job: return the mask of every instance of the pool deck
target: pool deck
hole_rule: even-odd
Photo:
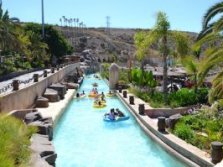
[[[171,153],[172,154],[173,154],[179,158],[190,166],[205,166],[209,167],[210,166],[214,166],[214,165],[211,161],[210,155],[206,152],[203,151],[192,145],[187,143],[174,135],[170,133],[162,133],[158,131],[157,123],[157,119],[152,119],[146,115],[142,115],[144,116],[138,114],[138,108],[139,104],[143,104],[145,105],[145,109],[149,109],[153,107],[148,105],[148,104],[137,97],[130,93],[128,93],[128,97],[124,98],[122,94],[117,92],[117,96],[126,104],[128,108],[130,108],[133,115],[139,123],[142,128],[146,131],[146,133],[163,146],[166,151]],[[129,96],[134,96],[134,105],[130,105],[129,102]]]
[[[37,108],[38,110],[41,114],[43,118],[52,117],[54,123],[54,127],[55,126],[57,122],[62,115],[69,103],[73,98],[75,93],[76,93],[76,90],[72,89],[68,89],[66,94],[65,95],[64,99],[61,100],[57,102],[51,103],[49,103],[49,107],[47,108]]]

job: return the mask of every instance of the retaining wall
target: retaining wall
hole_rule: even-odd
[[[63,68],[51,75],[45,78],[40,80],[40,81],[29,86],[0,97],[0,112],[9,112],[13,110],[17,110],[29,108],[29,107],[33,106],[34,103],[37,97],[42,95],[47,87],[53,83],[55,83],[59,82],[67,75],[76,69],[76,67],[79,67],[79,63],[75,63],[67,66]]]
[[[146,115],[147,115],[151,118],[157,118],[161,116],[164,117],[170,117],[171,115],[178,114],[184,115],[190,108],[199,108],[199,106],[195,105],[191,106],[184,107],[174,108],[160,108],[146,109],[145,111]]]

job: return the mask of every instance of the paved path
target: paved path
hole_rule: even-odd
[[[4,95],[10,93],[12,90],[11,83],[14,81],[12,80],[27,81],[30,79],[32,79],[34,74],[39,74],[39,75],[43,74],[43,71],[45,70],[39,70],[41,71],[37,71],[21,75],[5,81],[0,82],[0,95]],[[33,80],[30,81],[31,82],[24,83],[20,83],[19,87],[22,88],[26,87],[32,84],[33,82]],[[49,72],[50,72],[50,69],[45,69]],[[52,73],[49,73],[48,76],[52,75]],[[4,90],[1,89],[5,88],[4,89]],[[40,79],[41,81],[41,78]],[[7,87],[9,88],[6,88]]]

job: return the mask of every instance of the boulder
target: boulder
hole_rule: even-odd
[[[53,138],[53,125],[49,123],[45,123],[41,121],[34,121],[36,122],[32,122],[27,125],[34,126],[36,126],[38,129],[38,133],[43,135],[47,135],[50,142]]]
[[[31,113],[27,113],[25,116],[24,120],[26,124],[28,124],[32,122],[37,121],[41,119],[42,119],[42,117],[40,113],[38,112],[29,112]]]
[[[43,97],[47,98],[49,101],[50,102],[56,102],[60,100],[60,98],[57,91],[56,90],[47,88],[44,94],[43,93]]]
[[[79,88],[79,84],[68,82],[69,83],[64,82],[60,83],[63,85],[66,85],[67,89],[78,89]]]
[[[48,104],[49,100],[47,98],[43,97],[38,97],[36,101],[36,107],[39,108],[45,108],[49,106],[49,102]]]
[[[109,69],[109,88],[112,90],[114,90],[116,86],[117,82],[118,84],[119,74],[119,68],[117,64],[113,63],[112,63]]]
[[[54,167],[52,165],[48,164],[49,163],[45,161],[47,160],[41,158],[39,154],[37,153],[32,153],[30,162],[29,166],[36,167]]]
[[[35,155],[35,159],[32,158],[32,164],[45,164],[41,161],[44,160],[50,165],[55,166],[55,162],[57,157],[57,153],[56,155],[54,147],[52,144],[48,139],[48,137],[44,135],[34,134],[31,139],[31,147],[30,145],[32,152],[33,150],[33,155]],[[40,155],[38,156],[40,157],[36,157],[36,154]]]
[[[51,165],[55,166],[56,158],[57,158],[57,154],[55,152],[54,154],[50,154],[41,158],[45,159],[45,161],[49,163]]]
[[[48,87],[51,89],[53,89],[57,91],[59,96],[60,96],[60,99],[64,99],[64,97],[66,93],[66,86],[59,83],[55,84],[53,84]]]
[[[167,127],[168,127],[173,130],[176,124],[182,116],[181,114],[176,114],[174,115],[173,115],[168,118],[167,117],[166,123]]]

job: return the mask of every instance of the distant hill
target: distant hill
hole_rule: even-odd
[[[105,59],[106,61],[109,59],[113,58],[117,59],[121,62],[127,62],[127,60],[131,57],[133,58],[135,54],[136,49],[134,45],[134,34],[139,31],[145,31],[145,29],[127,29],[115,28],[111,28],[109,32],[104,30],[106,29],[104,28],[87,28],[89,29],[83,31],[83,33],[78,32],[78,34],[76,29],[71,29],[63,28],[62,31],[65,35],[72,43],[74,47],[77,54],[81,52],[86,49],[91,49],[96,57],[102,60]],[[153,56],[152,57],[160,59],[159,58],[159,53],[157,47],[154,47],[152,51],[151,52]],[[184,32],[187,33],[194,40],[196,39],[197,33],[189,32]]]

